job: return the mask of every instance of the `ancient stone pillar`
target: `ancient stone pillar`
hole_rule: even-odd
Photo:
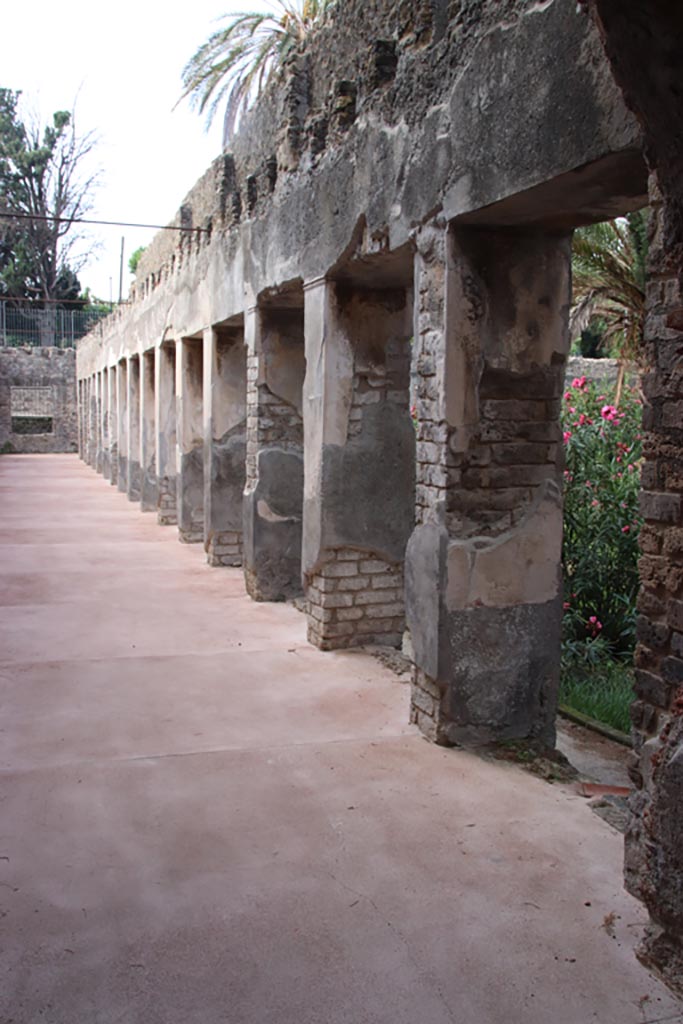
[[[306,378],[304,388],[305,461],[303,551],[302,564],[309,621],[308,640],[325,650],[374,643],[399,646],[404,632],[403,563],[406,545],[414,523],[415,433],[411,418],[409,397],[412,321],[411,288],[400,285],[373,287],[372,278],[364,285],[321,280],[305,287]]]
[[[242,534],[243,512],[242,507],[245,476],[246,441],[246,352],[242,324],[234,327],[206,328],[203,337],[204,403],[204,539],[209,565],[237,566],[242,564]]]
[[[110,471],[109,478],[112,485],[116,485],[118,478],[118,399],[117,376],[118,370],[117,366],[110,366],[108,370],[108,411],[109,447],[109,461]]]
[[[141,382],[141,375],[140,358],[137,354],[128,358],[128,374],[127,378],[128,390],[127,412],[128,416],[128,466],[127,495],[130,501],[140,502],[142,477],[141,462],[141,434],[140,430]]]
[[[142,354],[140,362],[140,438],[141,460],[141,494],[140,498],[142,511],[157,511],[158,500],[156,460],[155,399],[155,350],[153,349]]]
[[[187,543],[202,542],[204,537],[203,426],[202,400],[203,380],[203,370],[202,339],[186,339],[179,340],[176,346],[176,421],[178,457],[177,490],[177,519],[180,539]]]
[[[164,343],[157,349],[155,363],[155,415],[158,503],[158,521],[160,525],[175,525],[177,521],[176,496],[176,474],[177,452],[176,429],[175,366],[176,352],[175,343]]]
[[[117,378],[118,437],[118,470],[117,483],[119,491],[127,493],[128,485],[129,422],[128,407],[128,362],[125,358],[118,363]]]
[[[84,461],[86,460],[87,442],[86,417],[86,411],[87,405],[85,391],[85,382],[82,378],[77,381],[78,405],[78,449],[79,457]]]
[[[641,561],[641,590],[638,602],[635,702],[632,707],[634,748],[629,772],[636,791],[631,796],[632,817],[626,837],[625,879],[628,890],[645,902],[652,920],[638,954],[646,963],[659,969],[679,990],[683,985],[683,821],[680,811],[683,801],[683,372],[683,245],[666,244],[665,210],[654,176],[651,180],[651,212],[645,336],[645,357],[649,368],[642,381],[646,400],[643,423],[645,431],[641,510],[645,521],[640,533]]]
[[[93,373],[88,380],[89,409],[88,430],[88,463],[94,470],[97,466],[98,438],[99,415],[98,410],[97,376]]]
[[[247,591],[254,600],[284,600],[301,593],[301,541],[303,490],[303,444],[302,389],[305,370],[303,319],[303,293],[299,289],[293,294],[275,296],[271,304],[248,311],[245,321],[247,348],[247,448],[244,514],[243,561]]]
[[[409,543],[406,560],[406,601],[415,665],[411,716],[428,737],[443,744],[526,738],[552,745],[557,698],[561,616],[562,456],[559,417],[568,340],[566,322],[570,298],[570,236],[564,233],[456,227],[449,231],[426,229],[419,235],[416,262],[415,339],[417,446],[416,526]]]
[[[95,456],[94,467],[98,473],[102,473],[103,461],[103,388],[102,371],[97,371],[94,376],[95,410]]]
[[[101,425],[102,447],[102,456],[101,471],[104,478],[109,481],[111,472],[110,465],[110,420],[109,403],[110,399],[109,388],[109,369],[105,367],[101,372]]]

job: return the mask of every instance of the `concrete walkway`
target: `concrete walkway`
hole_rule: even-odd
[[[407,725],[408,690],[389,671],[364,654],[322,654],[305,644],[305,619],[291,607],[253,604],[245,596],[239,571],[208,569],[200,547],[179,545],[175,528],[161,528],[72,456],[9,456],[0,458],[0,725],[0,1023],[5,1024],[544,1024],[632,1024],[683,1020],[680,1004],[636,962],[632,951],[645,914],[621,889],[622,837],[596,817],[570,787],[551,786],[514,767],[431,746]]]

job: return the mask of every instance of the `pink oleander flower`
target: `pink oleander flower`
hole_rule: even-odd
[[[628,524],[621,528],[621,532],[625,534],[629,533],[631,528]]]
[[[588,425],[592,425],[593,421],[586,414],[582,413],[579,415],[578,426]]]
[[[563,610],[567,611],[570,607],[570,602],[566,601],[563,604]]]
[[[602,623],[598,620],[597,616],[593,615],[594,616],[590,616],[586,625],[586,629],[594,636],[603,628]]]
[[[568,407],[568,412],[572,413],[572,414],[576,412],[576,411],[575,407],[571,406]]]
[[[593,499],[591,502],[591,507],[598,507],[600,506],[600,502],[596,499]]]
[[[587,379],[585,375],[580,377],[574,378],[571,385],[572,388],[581,390],[585,388],[587,383]]]
[[[627,470],[631,473],[634,472],[635,468],[633,464],[629,463],[627,466]]]
[[[619,415],[618,410],[614,405],[605,404],[601,409],[601,416],[604,420],[609,421],[615,421]]]
[[[572,396],[571,395],[571,394],[568,390],[566,393],[565,391],[564,397],[566,401],[570,401]]]
[[[563,432],[563,441],[566,445],[567,444],[572,436],[572,432],[568,430]]]

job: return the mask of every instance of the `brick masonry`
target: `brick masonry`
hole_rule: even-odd
[[[309,641],[324,650],[374,644],[400,646],[405,625],[402,566],[390,564],[368,552],[345,548],[328,552],[329,559],[318,572],[312,575],[306,590]]]
[[[207,542],[207,560],[209,565],[216,566],[242,566],[242,533],[237,531],[221,531],[213,534]]]

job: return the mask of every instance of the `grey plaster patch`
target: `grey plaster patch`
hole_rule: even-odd
[[[559,598],[546,604],[522,605],[506,608],[479,607],[450,613],[443,624],[448,636],[450,664],[442,667],[448,687],[443,708],[446,719],[446,734],[451,742],[491,742],[522,737],[535,739],[554,747],[559,675],[559,654],[562,607]]]
[[[140,501],[141,497],[142,481],[142,469],[139,461],[128,459],[127,494],[130,501]]]
[[[439,653],[445,637],[441,629],[441,596],[444,586],[448,537],[445,527],[431,523],[416,527],[408,542],[404,565],[405,582],[406,621],[410,634],[415,664],[433,679],[438,678],[441,660]]]
[[[258,480],[255,488],[244,496],[244,567],[256,578],[257,596],[263,600],[286,600],[302,592],[301,569],[303,483],[303,455],[299,452],[272,447],[258,452]],[[274,517],[263,518],[258,511],[262,501]]]
[[[117,484],[118,490],[124,493],[127,493],[128,483],[128,460],[125,455],[119,454],[118,459],[118,465]]]
[[[177,488],[177,509],[179,529],[189,535],[193,535],[203,522],[204,510],[203,500],[204,492],[203,445],[197,445],[189,452],[181,455],[179,477],[176,484]]]
[[[158,503],[158,484],[156,474],[153,467],[148,467],[142,476],[141,487],[141,507],[142,511],[156,511]]]
[[[211,490],[209,501],[210,513],[208,527],[212,532],[242,531],[243,515],[242,503],[245,480],[246,436],[246,421],[243,420],[225,433],[220,439],[211,441],[210,471],[207,483]]]
[[[351,547],[370,550],[390,562],[402,562],[407,542],[414,523],[415,467],[415,432],[408,413],[392,403],[386,402],[364,408],[361,433],[342,445],[325,445],[323,450],[321,495],[324,506],[322,529],[322,548]]]

